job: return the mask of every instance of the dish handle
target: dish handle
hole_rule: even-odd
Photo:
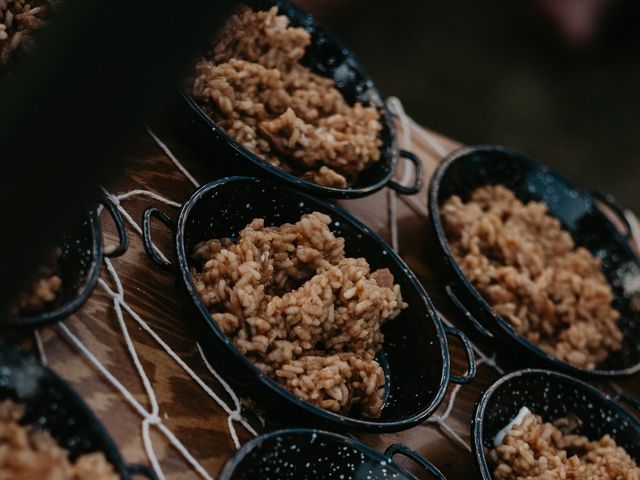
[[[424,175],[422,162],[416,154],[405,150],[399,150],[399,157],[409,160],[414,166],[415,171],[414,178],[414,184],[411,186],[402,185],[393,180],[389,180],[388,185],[390,188],[399,193],[406,195],[413,195],[420,192],[423,182],[423,177]]]
[[[604,205],[608,210],[614,214],[624,227],[625,231],[620,231],[620,233],[625,239],[627,241],[631,240],[632,234],[632,228],[628,220],[625,215],[624,210],[617,203],[612,195],[604,193],[598,190],[591,190],[590,193],[592,197],[598,202]],[[607,216],[607,212],[602,212]]]
[[[466,335],[459,329],[445,325],[444,328],[446,334],[457,337],[461,342],[464,348],[468,366],[467,371],[461,376],[450,374],[448,379],[453,383],[463,385],[469,383],[475,379],[477,368],[476,361],[472,346]]]
[[[119,244],[114,248],[108,251],[105,251],[105,256],[110,257],[117,257],[122,255],[127,251],[129,242],[125,222],[116,204],[112,200],[105,196],[100,201],[100,202],[110,214],[116,227],[119,239]]]
[[[628,404],[634,408],[636,412],[640,413],[640,400],[627,394],[618,393],[611,396],[610,399],[615,402],[618,403],[624,402]]]
[[[144,477],[150,480],[158,480],[158,478],[154,472],[148,467],[144,465],[132,464],[126,467],[127,472],[130,476],[139,475]]]
[[[413,450],[401,444],[392,444],[385,450],[384,455],[390,459],[397,454],[402,455],[416,462],[435,478],[439,480],[446,480],[446,477],[430,462]]]
[[[163,211],[155,207],[150,207],[145,210],[143,216],[142,236],[145,250],[152,262],[164,269],[170,271],[174,271],[174,266],[161,252],[153,243],[151,235],[151,222],[152,218],[156,218],[173,232],[175,229],[175,225],[172,219]]]
[[[469,310],[462,302],[453,290],[452,286],[446,286],[445,290],[449,298],[458,311],[467,319],[480,334],[490,339],[494,339],[494,334],[490,331],[483,325],[473,316]]]

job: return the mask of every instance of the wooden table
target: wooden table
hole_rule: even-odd
[[[235,449],[227,427],[227,415],[158,345],[129,315],[125,314],[124,319],[160,402],[160,418],[214,478]],[[144,252],[140,236],[131,228],[130,248],[124,256],[113,261],[124,286],[125,300],[159,335],[215,392],[228,399],[224,391],[207,370],[196,348],[196,341],[185,326],[184,308],[176,293],[174,277],[151,263]],[[77,389],[110,431],[128,462],[148,463],[141,439],[141,417],[68,340],[56,326],[45,329],[41,332],[49,365]],[[85,307],[64,322],[141,403],[148,408],[149,402],[128,353],[115,314],[112,300],[99,285]],[[426,188],[431,173],[441,157],[415,129],[411,135],[414,150],[423,160],[427,175],[424,191],[411,200],[398,198],[397,213],[401,255],[424,284],[437,307],[455,323],[459,323],[444,297],[430,267],[430,253],[426,246]],[[114,194],[138,189],[150,190],[178,202],[186,201],[194,188],[150,137],[144,134],[131,154],[126,169],[108,189]],[[427,422],[405,432],[381,435],[357,435],[372,447],[383,450],[389,443],[402,442],[432,460],[449,479],[477,478],[474,461],[469,452],[446,436],[437,424]],[[491,366],[481,365],[475,382],[460,389],[447,423],[468,444],[471,412],[482,391],[499,376]],[[387,190],[364,199],[343,202],[349,210],[388,239]],[[153,444],[167,478],[177,480],[200,478],[157,430],[152,427]],[[172,139],[171,131],[160,131],[159,135],[201,184],[214,179],[212,165],[225,159],[201,158]],[[144,208],[159,203],[144,196],[135,196],[121,202],[135,221],[140,223]],[[464,356],[458,342],[450,341],[454,371],[459,372],[464,368]],[[155,243],[165,252],[171,253],[169,232],[158,228]],[[640,393],[637,377],[617,382],[613,386],[636,394]],[[107,243],[114,243],[116,239],[111,221],[103,215]],[[459,145],[433,133],[442,150],[451,151]],[[472,337],[483,351],[491,353],[491,346]],[[250,438],[248,433],[238,427],[242,442]],[[438,413],[442,414],[448,402],[452,386]],[[103,269],[102,278],[112,285],[109,275]],[[178,210],[163,206],[174,215]]]

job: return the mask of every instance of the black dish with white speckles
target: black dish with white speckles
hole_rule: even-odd
[[[512,360],[520,358],[519,352],[528,353],[522,366],[546,366],[577,375],[599,377],[630,375],[640,371],[640,260],[629,246],[627,233],[621,233],[602,209],[603,204],[615,213],[621,211],[614,203],[604,204],[599,200],[607,197],[601,194],[581,191],[534,159],[517,151],[497,146],[473,146],[457,150],[444,159],[432,179],[428,196],[431,231],[447,283],[447,291],[453,302],[473,323],[479,332],[496,340],[496,346],[510,352]],[[620,313],[619,326],[624,335],[623,347],[620,351],[611,353],[606,361],[592,369],[579,368],[550,355],[515,332],[507,320],[496,314],[487,302],[463,273],[449,247],[440,216],[440,209],[443,203],[454,194],[466,201],[475,189],[492,184],[501,184],[513,191],[522,202],[541,201],[548,206],[550,214],[559,219],[563,228],[571,234],[576,244],[584,247],[601,260],[602,270],[612,287],[615,296],[613,305]],[[618,213],[621,223],[627,222]]]
[[[379,236],[340,207],[332,203],[265,180],[246,177],[231,177],[209,183],[196,191],[183,207],[176,228],[165,214],[154,208],[147,209],[143,221],[145,248],[155,263],[167,266],[153,251],[150,233],[150,218],[157,217],[175,229],[175,242],[178,264],[175,270],[186,290],[188,303],[194,307],[188,319],[199,332],[198,338],[211,362],[239,391],[253,400],[272,415],[272,419],[290,424],[328,426],[335,428],[377,431],[397,431],[409,428],[431,416],[443,399],[449,382],[468,383],[475,376],[475,363],[466,338],[459,330],[443,326],[425,290],[407,266]],[[267,225],[278,225],[297,222],[302,215],[315,211],[329,215],[334,222],[329,226],[335,234],[345,238],[346,256],[366,258],[373,270],[388,267],[402,291],[403,298],[409,305],[398,317],[382,326],[385,337],[383,352],[379,357],[387,375],[387,396],[381,417],[376,419],[362,417],[356,411],[349,415],[340,415],[320,408],[299,398],[256,367],[239,351],[211,317],[195,288],[189,270],[193,266],[190,255],[197,243],[214,238],[233,237],[255,218],[264,218]],[[447,335],[453,335],[464,342],[470,363],[469,372],[461,377],[451,374]]]
[[[84,454],[101,451],[123,480],[129,480],[135,475],[142,475],[152,480],[156,478],[147,467],[136,465],[126,465],[114,443],[103,426],[79,396],[60,378],[50,370],[36,363],[34,359],[5,342],[0,341],[0,401],[10,400],[25,407],[25,415],[21,423],[49,432],[59,445],[69,451],[71,461]]]
[[[337,198],[354,198],[369,195],[387,185],[402,194],[415,194],[421,189],[421,161],[413,153],[399,150],[393,118],[370,77],[352,53],[342,45],[306,12],[284,0],[246,0],[241,2],[256,10],[265,10],[275,6],[279,6],[279,12],[288,16],[293,26],[305,28],[310,34],[312,39],[302,63],[318,74],[333,79],[337,88],[350,105],[358,101],[366,105],[375,106],[380,113],[383,129],[380,137],[383,142],[381,149],[381,159],[359,174],[355,182],[347,188],[337,188],[322,186],[298,177],[272,165],[241,145],[228,135],[200,108],[198,104],[185,90],[181,90],[176,113],[179,120],[178,125],[188,139],[188,143],[204,154],[214,169],[228,175],[244,174],[264,177],[319,196]],[[414,185],[409,187],[399,185],[391,179],[401,158],[405,158],[417,168]],[[233,158],[232,162],[215,162],[221,158]]]
[[[547,422],[570,415],[575,416],[582,422],[573,433],[586,436],[591,440],[596,440],[608,433],[637,463],[640,463],[640,422],[619,404],[615,397],[610,398],[588,384],[567,375],[546,370],[529,369],[514,372],[500,379],[486,390],[476,408],[471,427],[474,453],[481,476],[485,480],[491,480],[493,467],[488,463],[486,455],[494,447],[493,439],[518,413],[524,405]]]
[[[12,330],[37,328],[54,323],[70,315],[84,304],[89,297],[98,280],[104,255],[114,257],[124,254],[128,246],[128,239],[123,219],[114,204],[109,200],[105,198],[102,203],[112,216],[120,237],[120,243],[112,252],[105,254],[102,241],[102,232],[96,208],[88,209],[86,215],[76,229],[63,237],[59,244],[61,255],[58,261],[58,265],[62,282],[60,290],[56,296],[55,300],[38,312],[4,318],[0,321],[0,325],[7,333]]]
[[[412,451],[397,445],[391,446],[384,455],[354,439],[332,433],[308,429],[287,429],[266,434],[252,440],[243,446],[227,463],[220,474],[220,480],[284,480],[288,479],[295,480],[416,480],[416,477],[392,461],[393,452],[397,450],[416,460],[433,478],[446,479],[432,464]]]

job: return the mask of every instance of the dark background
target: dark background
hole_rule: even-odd
[[[639,155],[636,150],[640,112],[638,89],[640,80],[640,1],[603,0],[600,14],[596,15],[590,33],[570,35],[556,24],[539,2],[520,0],[297,0],[299,4],[310,10],[357,54],[384,94],[398,96],[411,116],[424,125],[467,144],[488,143],[503,144],[534,155],[581,187],[595,187],[614,194],[622,205],[640,212]]]

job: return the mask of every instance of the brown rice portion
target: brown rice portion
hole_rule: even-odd
[[[316,74],[299,63],[312,39],[306,29],[290,27],[288,16],[278,14],[278,7],[265,11],[254,11],[244,6],[230,17],[216,39],[212,56],[199,60],[190,87],[193,96],[209,116],[234,139],[253,152],[274,165],[321,185],[332,187],[345,187],[363,170],[380,159],[381,131],[380,115],[376,108],[363,106],[359,101],[350,107],[335,86],[333,80]]]
[[[59,269],[59,260],[62,253],[60,248],[56,247],[51,251],[46,260],[39,266],[32,279],[18,297],[9,309],[9,315],[24,315],[36,313],[42,310],[53,302],[56,298],[62,287],[62,280]]]
[[[552,423],[546,423],[538,416],[528,413],[522,423],[514,426],[506,434],[502,444],[490,452],[489,456],[495,466],[494,475],[495,480],[640,480],[640,469],[636,463],[623,448],[619,447],[608,434],[598,440],[590,441],[587,437],[560,431],[565,419],[560,419]]]
[[[261,369],[300,397],[328,410],[345,414],[354,406],[360,407],[364,416],[376,417],[380,415],[385,378],[382,369],[374,357],[382,347],[383,337],[379,327],[407,306],[402,300],[399,285],[394,285],[392,274],[386,269],[371,272],[366,259],[344,257],[344,239],[334,235],[329,228],[332,219],[326,215],[315,212],[304,216],[296,223],[266,228],[263,219],[255,219],[240,232],[236,243],[226,238],[200,243],[194,250],[192,258],[203,267],[191,271],[198,292],[218,325],[233,341],[237,348]]]
[[[623,336],[617,324],[620,313],[611,306],[614,298],[612,289],[600,268],[600,261],[584,248],[576,247],[569,233],[562,229],[559,220],[549,215],[547,207],[544,203],[534,201],[524,204],[507,188],[497,185],[482,187],[473,192],[469,201],[465,203],[457,196],[452,196],[442,205],[441,214],[445,231],[453,253],[464,273],[498,314],[507,319],[517,332],[551,355],[579,367],[592,369],[605,360],[610,352],[621,349]]]
[[[46,25],[46,21],[52,9],[60,2],[52,0],[0,0],[0,67],[6,65],[15,55],[32,48],[34,44],[33,33]]]
[[[0,480],[119,480],[119,476],[107,461],[103,453],[93,453],[82,455],[74,462],[70,461],[68,451],[60,447],[49,433],[45,431],[38,430],[31,426],[24,426],[19,423],[24,414],[24,408],[18,404],[7,400],[0,403]]]

